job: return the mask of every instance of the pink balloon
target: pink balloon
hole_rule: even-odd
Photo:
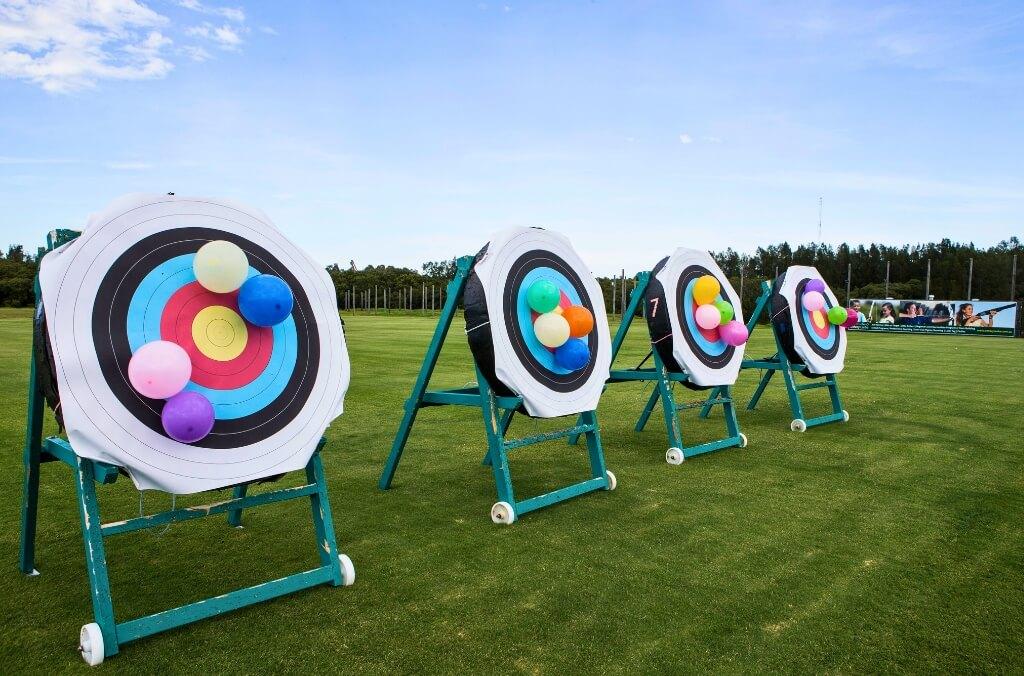
[[[167,399],[181,392],[191,377],[192,365],[188,354],[183,348],[172,342],[157,340],[145,344],[134,353],[129,362],[128,369],[128,377],[133,387],[142,395],[154,399]]]
[[[695,319],[698,326],[703,329],[710,330],[717,328],[721,323],[721,312],[712,304],[705,304],[697,307],[695,314]]]
[[[734,319],[719,327],[719,334],[722,340],[731,346],[736,347],[744,344],[749,339],[749,333],[745,325],[738,320]]]
[[[804,292],[802,296],[802,305],[809,313],[817,310],[822,310],[825,306],[825,299],[821,292],[815,291]]]
[[[852,308],[847,308],[847,318],[845,322],[841,325],[844,328],[848,329],[857,324],[858,320],[857,312]]]

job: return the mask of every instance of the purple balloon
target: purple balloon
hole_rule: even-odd
[[[804,289],[804,293],[811,291],[816,291],[820,293],[824,294],[825,288],[824,282],[820,279],[811,279],[805,284]]]
[[[202,439],[210,433],[214,424],[214,410],[210,401],[200,393],[186,390],[179,393],[166,401],[161,415],[162,424],[165,431],[171,438],[183,443],[193,443]]]
[[[734,319],[718,327],[719,335],[722,340],[727,344],[734,347],[738,347],[746,342],[749,336],[748,331],[743,323]]]

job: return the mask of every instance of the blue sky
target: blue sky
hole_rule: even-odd
[[[261,209],[320,261],[409,264],[474,252],[499,227],[532,224],[563,231],[598,274],[646,269],[677,246],[751,251],[762,243],[817,240],[818,197],[824,197],[824,241],[903,243],[950,237],[987,245],[1021,232],[1024,215],[1024,10],[1020,2],[859,4],[848,3],[520,2],[231,2],[106,0],[102,2],[0,0],[0,241],[34,245],[53,226],[76,226],[122,193],[144,191],[233,198]]]

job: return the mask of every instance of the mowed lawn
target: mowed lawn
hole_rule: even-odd
[[[511,527],[492,525],[488,512],[495,497],[490,471],[479,463],[486,447],[478,409],[434,408],[422,411],[391,491],[375,487],[434,324],[433,317],[346,317],[353,376],[344,414],[329,432],[325,458],[339,543],[355,562],[358,580],[352,588],[318,588],[130,644],[100,668],[113,672],[470,672],[803,671],[1008,671],[1024,669],[1024,340],[853,334],[840,384],[851,421],[793,434],[782,381],[774,382],[756,412],[741,411],[740,423],[751,444],[668,466],[660,409],[641,435],[632,426],[649,391],[635,383],[609,388],[599,410],[607,462],[618,478],[618,490],[593,494],[530,514]],[[40,577],[25,578],[16,571],[21,468],[30,320],[26,310],[0,313],[0,550],[0,661],[4,672],[87,669],[75,650],[80,625],[92,620],[76,506],[68,468],[56,463],[44,466],[37,559]],[[244,530],[229,529],[221,516],[106,540],[119,621],[314,566],[317,560],[306,502],[247,511]],[[522,498],[585,477],[585,451],[555,442],[514,452],[513,482]],[[434,384],[457,387],[474,378],[461,320],[451,334]],[[139,514],[139,494],[127,480],[101,490],[101,509],[107,521]],[[690,410],[682,419],[688,442],[711,439],[724,431],[721,414],[699,422]],[[646,329],[636,324],[621,363],[633,365],[647,352]],[[516,418],[511,433],[523,435],[566,423]],[[770,329],[759,327],[748,350],[754,357],[771,353]],[[148,511],[170,507],[170,496],[147,491],[142,506]],[[735,389],[744,402],[756,384],[758,372],[745,372]],[[824,410],[825,393],[807,392],[808,416]],[[218,500],[221,494],[181,497],[178,506]]]

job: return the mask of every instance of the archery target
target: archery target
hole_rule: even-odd
[[[186,494],[264,478],[304,467],[329,423],[341,413],[349,378],[349,362],[334,289],[327,272],[286,239],[261,213],[225,202],[169,196],[136,196],[122,199],[92,219],[79,238],[43,257],[40,279],[57,372],[61,405],[70,441],[79,455],[124,467],[138,487]],[[214,405],[215,423],[210,435],[192,444],[179,443],[165,434],[161,421],[163,401],[146,398],[131,386],[126,372],[133,352],[155,339],[173,342],[185,349],[192,362],[192,377],[185,389],[201,393]],[[192,264],[199,247],[215,239],[233,242],[245,252],[249,265],[248,276],[274,274],[286,282],[294,295],[293,311],[282,323],[265,329],[246,322],[238,310],[237,291],[223,294],[208,291],[197,282]]]
[[[846,330],[828,322],[827,310],[841,304],[815,268],[807,266],[791,266],[773,284],[772,309],[772,321],[790,362],[806,364],[805,375],[814,376],[838,373],[843,369],[847,343]],[[809,312],[802,306],[801,299],[805,286],[813,279],[821,280],[824,284],[825,309]]]
[[[477,256],[464,295],[467,335],[477,366],[499,394],[522,395],[524,408],[530,416],[547,418],[579,413],[596,409],[610,366],[610,338],[601,288],[565,237],[537,228],[513,228],[496,234]],[[537,316],[527,303],[527,292],[534,283],[545,280],[554,283],[560,292],[559,309],[579,304],[591,311],[595,327],[584,337],[590,358],[585,366],[572,371],[558,365],[553,349],[544,346],[534,334],[533,323]]]
[[[691,383],[702,388],[734,384],[738,376],[744,352],[744,344],[737,347],[729,345],[720,338],[718,329],[705,329],[698,326],[694,314],[698,306],[693,296],[694,285],[701,276],[710,275],[716,278],[721,286],[719,298],[733,305],[734,319],[743,323],[742,309],[739,297],[718,265],[706,251],[678,247],[672,255],[661,260],[652,271],[646,294],[647,320],[652,344],[669,371],[689,373]]]

